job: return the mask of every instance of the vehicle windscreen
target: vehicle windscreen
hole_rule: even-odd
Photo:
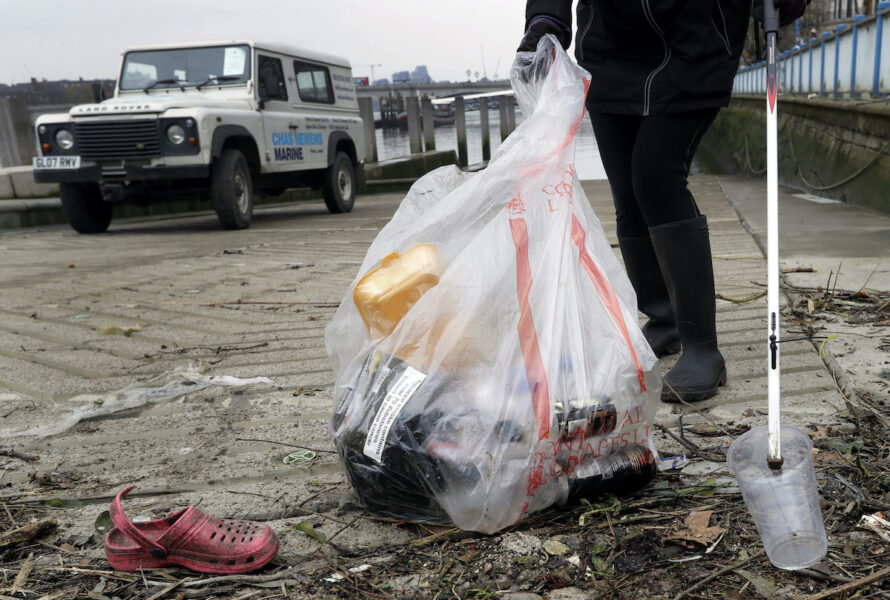
[[[138,90],[207,85],[242,85],[250,79],[250,51],[247,45],[192,48],[140,51],[129,52],[125,56],[120,81],[120,90]]]

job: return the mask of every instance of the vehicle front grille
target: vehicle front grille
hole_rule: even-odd
[[[75,137],[81,157],[85,159],[101,160],[106,159],[146,158],[160,155],[160,136],[157,120],[135,120],[133,121],[111,121],[81,122],[75,123]]]

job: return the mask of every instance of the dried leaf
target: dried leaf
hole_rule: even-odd
[[[684,521],[685,528],[678,531],[666,539],[676,541],[691,547],[691,543],[701,544],[707,546],[714,542],[725,532],[724,528],[716,526],[709,526],[709,522],[713,511],[694,511],[689,514]]]
[[[324,543],[326,539],[324,534],[315,531],[312,523],[308,521],[302,521],[294,527],[295,530],[300,531],[319,542],[320,543]]]
[[[723,434],[722,430],[711,424],[704,423],[702,424],[695,424],[686,428],[687,431],[696,435],[704,437],[718,436]]]
[[[763,577],[742,569],[735,570],[735,572],[746,578],[753,586],[758,593],[765,598],[769,599],[778,598],[779,596],[779,591],[776,585]]]
[[[102,511],[96,519],[94,523],[94,528],[100,533],[104,534],[111,530],[112,526],[112,522],[110,516],[109,511]]]

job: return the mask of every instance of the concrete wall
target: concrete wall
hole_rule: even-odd
[[[778,110],[779,182],[805,191],[890,214],[890,107],[884,103],[868,104],[852,101],[810,100],[780,97]],[[729,108],[723,109],[702,141],[696,158],[703,170],[761,176],[765,163],[765,99],[761,97],[734,97]]]
[[[10,99],[0,98],[0,167],[11,167],[31,163],[31,159],[36,153],[35,141],[28,109],[22,102],[16,99]]]

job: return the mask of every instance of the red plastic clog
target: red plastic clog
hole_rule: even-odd
[[[111,504],[109,512],[114,527],[105,538],[105,553],[113,568],[125,571],[180,566],[199,572],[222,574],[238,574],[256,570],[267,564],[278,553],[279,539],[268,525],[252,521],[220,519],[208,515],[193,506],[171,514],[162,519],[134,524],[126,517],[121,504],[121,498],[137,486],[130,486],[120,491]]]

